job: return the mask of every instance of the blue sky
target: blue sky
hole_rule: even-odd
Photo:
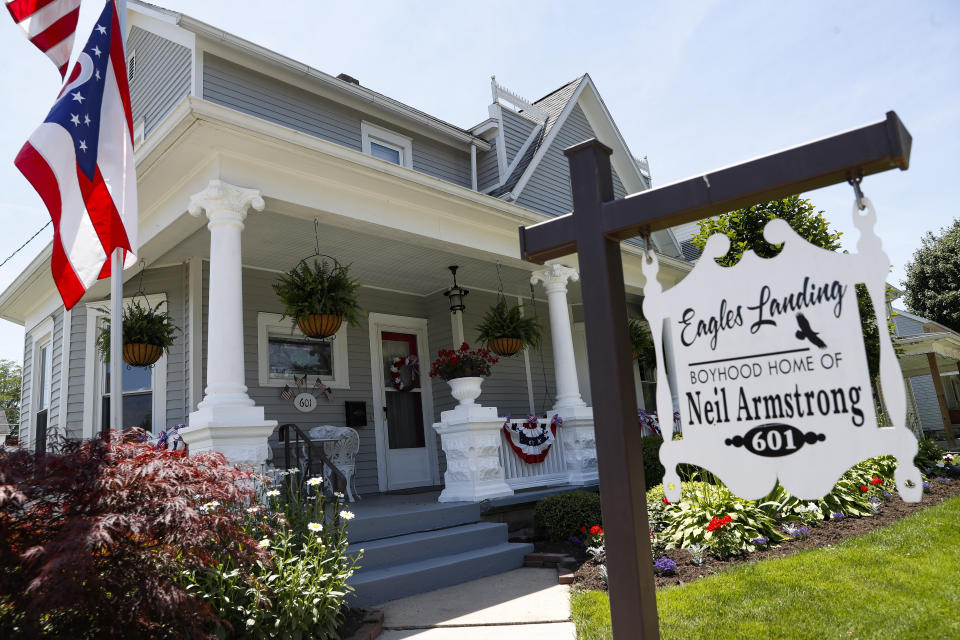
[[[347,72],[369,87],[465,128],[486,118],[490,77],[532,100],[588,71],[635,155],[648,155],[656,186],[882,119],[886,111],[895,109],[915,138],[910,170],[868,177],[862,185],[878,211],[878,230],[894,266],[890,282],[897,285],[924,231],[940,229],[957,216],[957,157],[960,152],[960,3],[948,0],[937,2],[643,2],[595,3],[573,2],[333,2],[286,0],[280,6],[245,0],[157,0],[157,4],[189,15],[332,74]],[[10,63],[0,81],[0,230],[0,261],[49,219],[38,198],[12,164],[17,151],[49,109],[60,80],[50,61],[27,44],[11,20],[0,19],[0,55]],[[854,250],[857,235],[851,223],[852,190],[844,184],[807,194],[843,235],[844,246]],[[51,238],[49,229],[0,271],[0,288],[5,287]],[[22,360],[22,328],[0,320],[0,358]],[[84,40],[101,5],[97,0],[83,0],[79,40]]]

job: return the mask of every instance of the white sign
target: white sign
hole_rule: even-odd
[[[305,413],[313,411],[317,405],[317,400],[315,396],[310,393],[302,392],[295,397],[293,402],[296,409]]]
[[[644,313],[650,323],[659,362],[658,373],[657,407],[678,406],[684,439],[664,442],[659,454],[666,471],[663,484],[667,498],[677,502],[682,494],[676,464],[687,462],[713,471],[736,495],[753,500],[767,495],[778,479],[787,491],[803,499],[816,499],[830,492],[841,475],[858,461],[888,453],[898,457],[897,486],[904,501],[920,501],[922,477],[912,465],[918,443],[905,424],[904,384],[885,326],[885,279],[890,266],[872,229],[876,217],[870,204],[867,215],[853,214],[861,233],[857,254],[846,254],[819,249],[798,236],[784,220],[775,219],[764,227],[766,241],[784,248],[778,256],[765,260],[749,250],[734,267],[721,267],[714,260],[728,253],[729,239],[721,234],[711,237],[694,269],[677,285],[664,292],[656,279],[657,260],[644,265],[645,287]],[[867,284],[881,330],[881,376],[883,396],[895,426],[878,428],[857,302],[856,284]]]

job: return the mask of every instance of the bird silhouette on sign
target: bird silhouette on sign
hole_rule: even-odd
[[[796,338],[800,340],[808,340],[813,344],[822,349],[827,347],[826,343],[818,337],[820,333],[813,331],[806,317],[801,312],[796,315],[799,329],[795,333]]]

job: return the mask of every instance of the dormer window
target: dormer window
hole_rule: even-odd
[[[361,125],[362,151],[366,154],[391,163],[408,168],[412,168],[412,139],[368,122],[363,121]]]

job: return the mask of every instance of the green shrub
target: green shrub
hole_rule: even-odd
[[[602,525],[602,519],[600,501],[600,497],[597,493],[582,491],[574,491],[545,498],[537,502],[534,513],[534,522],[537,532],[555,541],[565,541],[571,536],[580,534],[580,528],[584,526],[588,528],[594,525]]]
[[[641,440],[644,470],[645,485],[648,490],[662,483],[665,470],[659,459],[659,449],[663,442],[662,437],[655,435],[644,436]]]
[[[775,521],[754,502],[741,499],[735,496],[724,486],[698,482],[683,483],[683,492],[681,502],[677,504],[665,505],[663,509],[664,529],[661,535],[669,548],[686,548],[696,544],[703,544],[719,557],[754,551],[757,545],[752,541],[762,536],[769,542],[783,541],[784,537],[777,529]],[[721,519],[730,516],[730,522],[712,530],[708,530],[714,518]]]
[[[935,468],[937,463],[942,461],[945,450],[940,447],[935,441],[929,438],[924,438],[918,441],[918,452],[914,460],[915,466],[924,474],[929,475]]]

